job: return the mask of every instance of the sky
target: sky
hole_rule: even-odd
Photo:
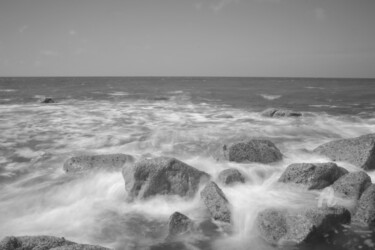
[[[0,0],[0,76],[238,76],[261,77],[328,77],[375,78],[375,0],[369,0]]]

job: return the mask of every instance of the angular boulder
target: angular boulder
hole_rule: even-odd
[[[117,170],[121,170],[125,163],[133,163],[134,159],[132,156],[124,154],[108,154],[106,155],[84,155],[76,156],[72,157],[65,161],[63,168],[65,172],[73,173],[99,169],[104,170],[111,170],[109,171]]]
[[[142,159],[134,164],[123,168],[122,172],[125,182],[125,188],[129,194],[129,198],[140,198],[138,199],[146,198],[157,195],[178,195],[182,197],[193,197],[202,182],[207,182],[210,177],[207,173],[201,171],[174,158],[166,157],[157,157],[150,159]]]
[[[361,196],[357,206],[357,208],[356,212],[354,216],[354,220],[367,224],[369,226],[375,226],[375,184],[373,184],[365,190]]]
[[[336,140],[326,143],[314,149],[313,152],[327,157],[335,161],[341,161],[348,162],[352,164],[365,170],[375,169],[375,134],[369,134],[358,137],[349,139]]]
[[[361,171],[356,171],[358,172],[352,172],[342,176],[336,181],[331,186],[334,191],[335,195],[345,199],[354,200],[358,200],[363,192],[371,185],[371,179],[365,172]]]
[[[350,213],[347,209],[340,207],[311,208],[299,211],[292,211],[281,208],[269,208],[264,210],[259,213],[256,219],[256,225],[260,235],[263,239],[272,244],[282,245],[285,244],[293,244],[308,243],[317,238],[322,237],[326,234],[331,232],[337,228],[342,224],[349,224],[351,219]]]
[[[264,110],[261,114],[262,116],[269,117],[298,117],[302,116],[302,113],[286,109],[282,109],[271,108]]]
[[[223,222],[230,223],[231,221],[231,215],[230,206],[228,201],[221,189],[218,187],[216,183],[211,181],[205,187],[201,192],[201,198],[210,213],[212,218],[215,220]]]
[[[109,250],[106,248],[99,246],[80,244],[74,243],[76,242],[69,241],[62,237],[46,236],[22,236],[16,237],[12,236],[8,236],[3,239],[0,243],[0,249],[3,250],[47,250],[51,249],[58,250]]]
[[[338,179],[349,172],[346,169],[339,167],[334,163],[328,162],[330,163],[297,163],[289,165],[281,176],[278,181],[284,183],[292,183],[299,184],[305,186],[308,190],[317,189],[322,189],[334,183]]]
[[[246,142],[241,142],[232,144],[228,147],[224,146],[223,148],[225,157],[230,161],[240,163],[252,162],[263,163],[265,164],[279,161],[282,159],[282,155],[280,151],[272,142],[268,140],[253,139]]]
[[[233,168],[229,169],[226,169],[220,172],[218,176],[218,179],[222,184],[229,185],[236,183],[245,183],[245,178],[242,173],[238,170]]]
[[[187,233],[192,230],[193,226],[193,222],[191,219],[184,215],[178,212],[176,212],[172,214],[169,219],[169,233],[167,238],[172,238]]]

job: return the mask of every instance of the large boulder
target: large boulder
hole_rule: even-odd
[[[210,177],[207,173],[201,171],[174,158],[166,157],[155,157],[157,158],[148,159],[144,158],[132,165],[123,168],[123,175],[125,182],[125,188],[129,194],[129,198],[146,198],[157,195],[178,195],[182,197],[193,197],[202,182],[207,182]]]
[[[364,223],[370,226],[375,226],[375,184],[373,184],[365,190],[361,196],[357,206],[357,209],[354,218],[354,220]]]
[[[229,185],[236,183],[243,183],[245,182],[245,178],[242,173],[239,170],[232,168],[228,169],[226,169],[220,172],[218,176],[218,179],[222,184]]]
[[[365,170],[375,169],[375,134],[369,134],[362,136],[358,137],[349,139],[343,139],[329,142],[322,145],[314,149],[313,152],[322,155],[326,156],[335,161],[343,161],[348,162],[352,164]]]
[[[39,102],[43,103],[55,103],[55,101],[50,97],[46,97]]]
[[[78,244],[74,242],[69,241],[62,237],[46,236],[22,236],[16,237],[12,236],[8,236],[3,239],[0,243],[0,250],[51,250],[49,249],[58,250],[107,250],[109,249],[99,246],[90,245],[82,244]]]
[[[174,212],[170,217],[169,222],[169,230],[168,239],[185,234],[192,230],[194,225],[192,220],[186,216],[178,212]]]
[[[347,209],[340,207],[326,207],[322,208],[311,208],[298,211],[292,211],[281,208],[269,208],[264,210],[259,213],[256,219],[256,225],[261,237],[271,244],[276,244],[280,245],[287,244],[293,244],[308,243],[317,238],[322,237],[336,229],[342,224],[349,224],[351,218],[350,213]]]
[[[125,163],[133,163],[134,159],[132,156],[124,154],[108,154],[106,155],[84,155],[76,156],[72,157],[65,161],[63,168],[66,172],[82,172],[90,170],[98,169],[105,170],[121,170]]]
[[[279,179],[278,182],[300,184],[306,187],[310,190],[313,189],[322,189],[332,184],[339,178],[349,172],[346,169],[339,167],[334,163],[296,163],[288,166],[287,168]]]
[[[228,147],[224,146],[223,148],[225,157],[230,161],[240,163],[252,162],[265,163],[263,164],[279,161],[282,159],[282,155],[280,151],[272,142],[268,140],[253,139],[246,142],[241,142],[232,144]]]
[[[261,113],[262,116],[269,117],[298,117],[302,116],[302,113],[286,109],[279,109],[273,108],[269,108],[265,110]]]
[[[334,191],[335,195],[342,198],[352,200],[358,200],[363,192],[371,185],[371,179],[365,172],[361,171],[356,171],[358,172],[352,172],[342,176],[338,180],[334,182],[332,186],[331,186]]]
[[[231,215],[230,206],[228,201],[221,189],[218,187],[216,183],[211,181],[205,187],[201,192],[201,197],[204,203],[211,215],[211,217],[215,220],[223,222],[230,223],[231,221]]]

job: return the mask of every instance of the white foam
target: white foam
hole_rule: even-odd
[[[258,94],[265,99],[269,100],[273,100],[278,99],[282,96],[280,95],[276,95],[262,94]]]

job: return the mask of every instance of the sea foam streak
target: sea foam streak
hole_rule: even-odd
[[[2,191],[0,195],[0,236],[12,235],[43,234],[62,236],[75,241],[125,249],[146,249],[163,241],[167,233],[167,218],[175,211],[181,211],[199,223],[208,218],[199,198],[199,193],[191,200],[175,197],[157,197],[144,201],[127,202],[122,173],[95,173],[84,176],[68,176],[62,170],[62,163],[70,156],[80,154],[126,153],[138,156],[145,154],[173,156],[209,174],[215,179],[220,171],[230,167],[240,169],[249,180],[246,184],[222,188],[233,208],[234,234],[216,239],[205,236],[197,241],[207,241],[217,249],[226,249],[233,247],[244,249],[251,244],[256,249],[274,249],[257,241],[254,237],[254,220],[259,211],[270,206],[298,207],[316,204],[320,192],[289,190],[274,185],[286,166],[294,162],[326,162],[326,158],[310,154],[301,149],[311,149],[324,142],[339,138],[352,137],[375,132],[375,119],[365,119],[342,116],[331,116],[324,113],[317,113],[297,119],[266,119],[256,111],[238,109],[223,105],[196,104],[175,99],[165,102],[124,99],[120,102],[67,100],[56,105],[27,104],[1,105],[0,142],[2,149],[0,157]],[[269,165],[257,164],[240,164],[216,161],[215,155],[223,144],[248,138],[265,136],[274,141],[286,157],[281,162]],[[351,171],[357,169],[349,164],[339,163]],[[196,238],[188,240],[194,246]],[[219,114],[226,114],[221,119],[216,118]],[[225,118],[229,113],[232,118]]]
[[[273,100],[278,99],[282,96],[280,95],[276,95],[262,94],[258,94],[265,99],[269,100]]]

